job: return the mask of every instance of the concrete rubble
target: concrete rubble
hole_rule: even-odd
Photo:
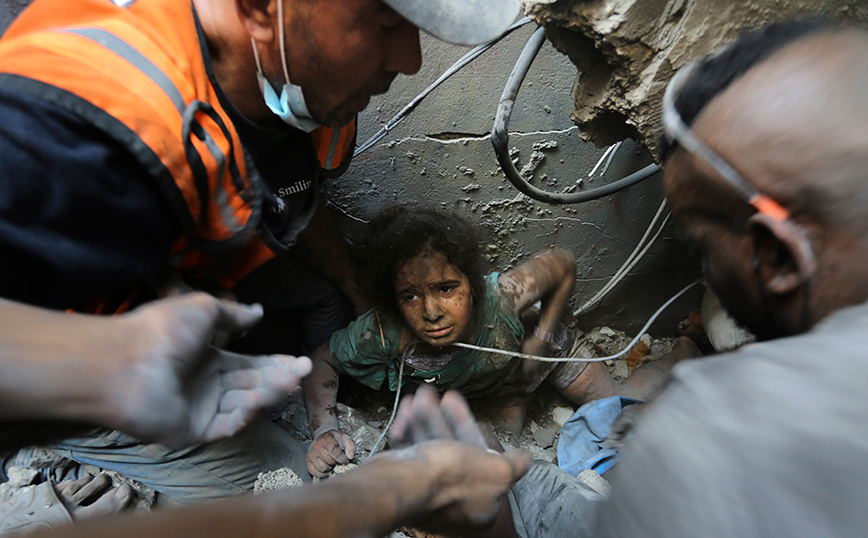
[[[655,156],[660,127],[660,104],[667,83],[675,71],[691,60],[709,53],[733,38],[742,30],[756,28],[766,23],[796,17],[818,16],[824,19],[865,24],[868,20],[868,4],[860,0],[524,0],[525,8],[530,17],[546,27],[546,35],[555,47],[569,57],[581,74],[574,93],[575,105],[570,117],[580,129],[582,138],[603,146],[632,137]]]

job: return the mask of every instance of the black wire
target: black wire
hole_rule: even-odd
[[[565,194],[549,192],[535,187],[522,177],[511,160],[508,149],[509,139],[508,125],[518,92],[534,60],[545,41],[544,28],[540,27],[532,35],[521,54],[512,71],[502,94],[492,130],[491,137],[497,159],[507,179],[522,193],[536,200],[554,204],[573,204],[597,199],[624,189],[650,177],[661,169],[656,164],[652,164],[630,175],[601,187],[581,192]]]

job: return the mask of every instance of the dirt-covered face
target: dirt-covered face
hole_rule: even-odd
[[[472,333],[473,304],[470,284],[466,275],[459,269],[450,263],[442,253],[428,250],[419,254],[405,263],[399,268],[395,284],[395,294],[399,309],[412,332],[424,342],[436,346],[443,346],[458,341],[466,341]]]

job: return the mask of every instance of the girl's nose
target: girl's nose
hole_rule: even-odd
[[[442,316],[442,311],[440,302],[435,296],[431,296],[424,299],[424,313],[426,320],[431,321],[435,321]]]

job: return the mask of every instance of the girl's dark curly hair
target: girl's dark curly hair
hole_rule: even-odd
[[[378,307],[400,319],[401,315],[395,294],[396,276],[401,266],[419,254],[429,250],[442,253],[450,263],[462,271],[469,280],[474,305],[481,305],[484,298],[483,263],[478,236],[473,228],[463,219],[455,214],[423,209],[409,210],[402,206],[393,206],[384,210],[370,222],[357,245],[356,252],[359,265]]]

